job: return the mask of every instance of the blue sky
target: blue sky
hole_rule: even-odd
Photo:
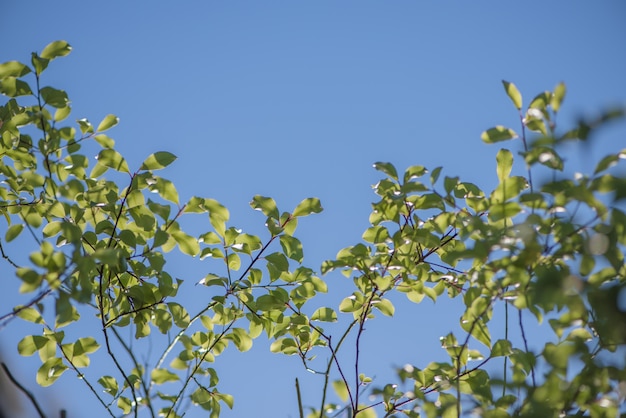
[[[315,2],[259,1],[219,2],[215,1],[99,3],[73,1],[32,3],[6,0],[0,15],[0,61],[29,61],[31,53],[60,38],[74,46],[70,56],[55,61],[44,74],[44,83],[67,91],[73,104],[73,119],[86,117],[96,123],[109,112],[121,117],[120,125],[110,132],[121,152],[135,168],[151,152],[167,149],[179,158],[163,175],[175,182],[183,201],[194,195],[213,197],[231,209],[231,224],[259,232],[264,219],[247,205],[255,193],[275,197],[280,208],[291,210],[303,197],[321,197],[325,213],[302,221],[298,229],[305,248],[305,264],[315,268],[342,248],[357,242],[368,224],[369,204],[375,200],[371,187],[381,176],[371,168],[375,161],[391,161],[401,170],[412,164],[438,167],[489,190],[495,183],[495,157],[498,147],[483,145],[479,133],[499,123],[518,129],[519,119],[501,84],[502,79],[514,82],[528,101],[536,94],[564,81],[569,89],[559,124],[566,127],[578,116],[611,105],[626,103],[626,24],[626,3],[617,0],[601,2],[517,2],[319,1]],[[292,380],[298,375],[307,392],[304,403],[317,403],[320,380],[306,374],[295,359],[265,353],[265,343],[257,339],[256,349],[244,356],[228,352],[215,367],[221,374],[222,390],[237,395],[235,411],[225,411],[224,416],[298,416]],[[424,364],[442,354],[437,337],[458,328],[458,313],[442,300],[441,306],[397,304],[397,318],[376,320],[369,326],[364,357],[368,372],[382,379],[393,377],[392,368],[408,362]],[[56,386],[40,393],[69,408],[70,417],[83,416],[94,408],[95,400],[67,373]],[[586,162],[626,146],[624,123],[606,129],[586,155],[572,149],[569,160],[584,167]],[[186,278],[192,304],[210,298],[191,286],[211,268],[199,263],[187,265],[173,252],[170,261],[181,278]],[[0,346],[4,356],[17,359],[14,346],[20,326],[15,322],[4,331]],[[339,302],[349,292],[342,276],[330,274],[328,304]],[[37,363],[20,357],[22,379],[32,376]],[[9,292],[1,292],[2,314],[13,306]],[[15,289],[17,280],[5,276],[3,287]],[[505,145],[516,152],[520,144],[512,142]]]

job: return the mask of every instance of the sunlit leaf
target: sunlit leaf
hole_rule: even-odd
[[[110,376],[102,376],[99,380],[98,378],[98,383],[104,388],[104,392],[105,392],[115,397],[119,391],[119,387],[117,382],[114,377]]]
[[[16,61],[9,61],[0,64],[0,79],[4,79],[10,77],[21,77],[31,72],[31,69],[26,65],[20,62]]]
[[[50,60],[59,57],[68,55],[71,52],[72,48],[66,41],[58,40],[60,41],[55,41],[48,44],[42,51],[40,55],[41,57]]]
[[[272,218],[277,219],[279,218],[279,212],[275,202],[272,198],[259,195],[255,195],[249,205],[255,210],[259,210],[265,215]]]
[[[5,234],[5,241],[10,242],[19,236],[24,227],[24,224],[20,223],[21,224],[15,224],[10,226],[7,230]]]
[[[338,397],[340,398],[342,402],[346,402],[348,398],[349,394],[348,389],[344,381],[342,380],[334,380],[332,383],[333,388]]]
[[[59,378],[68,367],[63,364],[62,358],[50,358],[42,364],[37,373],[36,378],[37,383],[41,386],[44,387],[50,386],[52,384]]]
[[[484,142],[488,143],[492,143],[499,142],[511,139],[517,138],[519,136],[511,129],[507,128],[503,126],[496,126],[485,131],[481,134],[481,138]]]
[[[158,170],[166,167],[178,158],[175,155],[168,152],[161,151],[152,154],[145,159],[141,166],[140,170]]]
[[[551,99],[550,103],[552,108],[555,113],[559,111],[566,94],[566,85],[561,81],[555,88],[553,93]]]
[[[375,169],[384,173],[393,179],[397,181],[398,180],[398,176],[397,171],[393,164],[386,162],[376,162],[373,166]]]
[[[119,118],[112,114],[109,114],[101,121],[96,130],[98,132],[103,132],[113,127],[119,123]]]
[[[496,157],[497,165],[497,173],[499,181],[502,182],[510,175],[512,169],[513,161],[513,155],[509,150],[505,149],[500,149]]]
[[[112,149],[105,149],[100,151],[97,157],[98,163],[106,167],[108,167],[118,171],[129,173],[129,169],[127,164],[125,160],[120,153]]]
[[[522,96],[515,84],[502,80],[503,85],[507,94],[513,103],[516,109],[520,110],[522,106]]]
[[[293,217],[300,217],[309,215],[313,213],[318,213],[322,212],[323,208],[322,208],[320,200],[317,198],[307,198],[300,202],[296,207],[293,212]]]
[[[393,305],[390,300],[386,299],[382,299],[378,301],[376,301],[373,305],[373,306],[386,316],[393,316],[395,311],[395,309]]]
[[[332,309],[327,307],[323,307],[317,309],[313,314],[310,319],[313,321],[334,322],[338,320],[336,312]]]
[[[279,239],[285,255],[290,258],[300,263],[303,261],[303,248],[301,242],[297,238],[287,235],[281,235]]]
[[[180,380],[179,376],[173,373],[166,369],[153,369],[151,373],[151,381],[156,384],[162,384],[167,382],[171,382]]]

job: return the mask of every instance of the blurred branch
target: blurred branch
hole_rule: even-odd
[[[11,373],[8,368],[4,362],[2,362],[1,365],[4,371],[11,382],[21,391],[27,396],[37,411],[41,418],[45,418],[47,416],[43,412],[40,406],[32,393],[19,383]]]

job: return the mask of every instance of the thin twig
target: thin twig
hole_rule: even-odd
[[[301,395],[298,378],[296,378],[295,381],[296,390],[297,394],[298,405],[299,411],[299,416],[300,418],[304,418],[302,402]]]

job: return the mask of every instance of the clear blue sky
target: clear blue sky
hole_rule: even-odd
[[[481,144],[480,132],[499,123],[518,129],[518,118],[500,83],[503,78],[516,84],[527,100],[563,80],[569,88],[560,125],[567,126],[576,116],[609,105],[626,103],[626,3],[619,0],[599,2],[409,1],[288,1],[88,2],[83,1],[39,2],[4,0],[0,15],[0,61],[30,61],[30,53],[59,38],[74,46],[70,56],[57,60],[44,74],[44,83],[67,91],[73,104],[73,119],[86,117],[96,123],[109,112],[118,115],[122,121],[110,134],[131,166],[137,167],[148,154],[164,149],[180,157],[163,175],[175,182],[183,201],[196,194],[216,198],[231,210],[231,224],[259,231],[264,218],[247,205],[255,193],[275,197],[280,207],[290,211],[304,196],[321,197],[325,213],[302,221],[298,231],[305,247],[305,264],[315,268],[342,248],[357,242],[368,224],[369,204],[376,199],[370,188],[380,177],[371,167],[375,161],[391,161],[401,170],[410,165],[444,166],[447,174],[458,175],[489,190],[494,184],[496,147]],[[261,338],[249,354],[226,353],[215,366],[221,375],[221,390],[236,395],[235,411],[225,410],[224,417],[297,417],[293,380],[297,375],[306,389],[305,403],[317,403],[321,380],[303,371],[297,359],[268,354]],[[442,354],[437,337],[458,329],[458,313],[443,301],[441,306],[404,304],[398,299],[397,318],[376,320],[367,329],[364,356],[365,371],[383,381],[393,376],[393,367],[411,363],[422,366]],[[68,408],[70,418],[88,416],[98,405],[85,388],[68,371],[53,388],[38,392],[49,401]],[[199,306],[211,296],[191,285],[214,267],[199,263],[186,264],[173,252],[169,267],[185,280],[190,303]],[[2,334],[0,347],[24,380],[34,375],[38,359],[20,359],[14,352],[21,325],[15,320]],[[626,147],[624,124],[606,130],[589,155],[572,152],[570,159],[577,162]],[[330,274],[328,303],[338,303],[350,289],[339,274]],[[0,313],[10,310],[17,279],[3,276]],[[190,411],[186,417],[200,417],[200,411]],[[95,368],[110,367],[105,358]],[[505,145],[518,151],[517,142]]]

